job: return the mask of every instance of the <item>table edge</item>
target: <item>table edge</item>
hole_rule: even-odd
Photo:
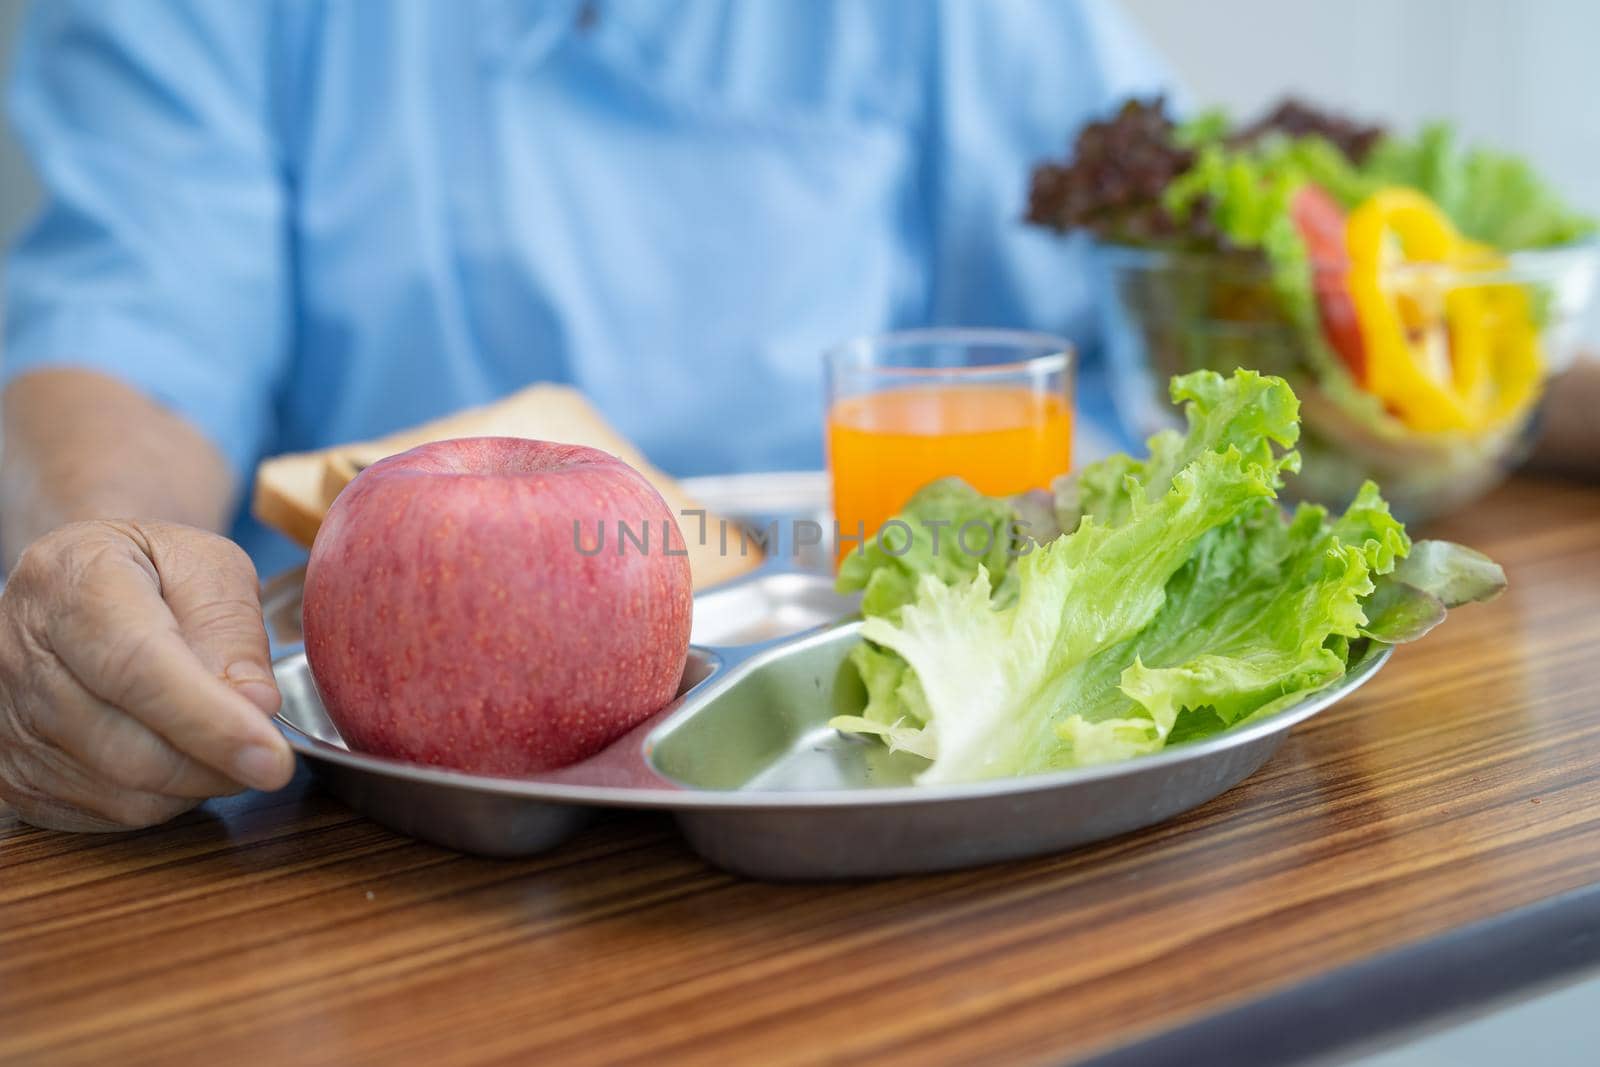
[[[1081,1062],[1092,1067],[1164,1067],[1168,1065],[1280,1065],[1355,1053],[1454,1014],[1489,1005],[1600,964],[1600,883],[1593,883],[1311,978],[1223,1011],[1128,1041]]]

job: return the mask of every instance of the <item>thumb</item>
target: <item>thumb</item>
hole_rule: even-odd
[[[204,665],[267,714],[275,713],[282,701],[271,668],[269,645],[259,598],[259,581],[252,562],[240,547],[223,537],[187,527],[150,523],[140,525],[148,540],[148,554],[158,573],[162,596],[178,624],[181,635]]]

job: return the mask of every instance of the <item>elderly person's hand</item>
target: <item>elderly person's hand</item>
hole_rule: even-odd
[[[269,789],[284,786],[293,772],[293,755],[268,718],[280,700],[272,675],[254,568],[242,549],[220,536],[191,527],[159,522],[94,521],[65,524],[27,547],[0,595],[0,797],[32,825],[67,830],[114,830],[155,825],[204,800],[250,787]]]

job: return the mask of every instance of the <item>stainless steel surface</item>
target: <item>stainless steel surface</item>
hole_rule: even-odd
[[[826,575],[832,574],[830,489],[825,471],[789,471],[693,477],[682,481],[685,492],[712,513],[725,517],[744,529],[746,533],[772,537],[767,549],[767,569]],[[693,518],[685,522],[685,536],[703,533],[710,538],[727,537],[730,546],[740,542],[736,532],[696,528]],[[798,523],[814,523],[813,533],[820,532],[815,544],[796,535]]]
[[[526,855],[552,847],[576,831],[595,808],[649,808],[673,810],[690,845],[713,863],[755,877],[785,879],[872,877],[946,869],[1060,850],[1152,824],[1204,802],[1240,781],[1269,757],[1291,726],[1335,702],[1366,680],[1387,658],[1389,649],[1375,646],[1340,684],[1259,723],[1142,759],[1072,771],[932,788],[911,785],[919,761],[826,729],[830,714],[860,697],[853,676],[840,670],[860,624],[848,622],[756,646],[695,649],[683,693],[675,703],[589,761],[531,779],[500,779],[414,765],[348,751],[323,712],[302,653],[287,655],[276,665],[285,700],[279,719],[291,743],[337,796],[387,826],[448,847],[489,855]]]
[[[1270,718],[1192,745],[1179,746],[1154,756],[1084,769],[926,789],[912,784],[924,761],[867,740],[841,735],[826,726],[831,714],[860,707],[859,681],[843,667],[860,625],[852,623],[774,646],[709,683],[645,736],[646,758],[654,770],[692,790],[673,802],[680,827],[696,852],[722,867],[756,877],[774,879],[876,877],[960,867],[1058,851],[1154,824],[1211,799],[1251,774],[1278,748],[1290,728],[1356,689],[1389,658],[1390,648],[1375,645],[1339,684]],[[704,789],[723,803],[703,803]]]
[[[799,633],[855,613],[859,606],[859,596],[835,593],[830,576],[790,571],[775,563],[746,578],[695,596],[691,641],[703,645],[749,645]]]
[[[275,660],[287,652],[298,648],[303,640],[301,628],[301,607],[305,569],[301,566],[278,574],[262,583],[261,602],[272,655]]]
[[[686,494],[713,512],[733,516],[791,516],[811,518],[823,518],[829,511],[829,480],[826,470],[753,473],[691,477],[681,481]]]

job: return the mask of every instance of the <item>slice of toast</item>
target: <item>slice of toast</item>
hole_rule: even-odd
[[[684,511],[701,508],[674,479],[652,466],[633,445],[610,427],[580,392],[565,386],[538,383],[495,403],[466,411],[374,441],[353,443],[313,452],[287,454],[265,460],[257,470],[251,509],[258,520],[309,547],[333,499],[362,469],[380,459],[427,442],[465,436],[517,436],[600,448],[632,465],[658,490],[681,525],[696,590],[703,589],[745,574],[761,562],[759,551],[747,555],[720,552],[715,537],[699,544],[700,519],[680,517]],[[707,529],[717,529],[718,516],[707,515]]]

